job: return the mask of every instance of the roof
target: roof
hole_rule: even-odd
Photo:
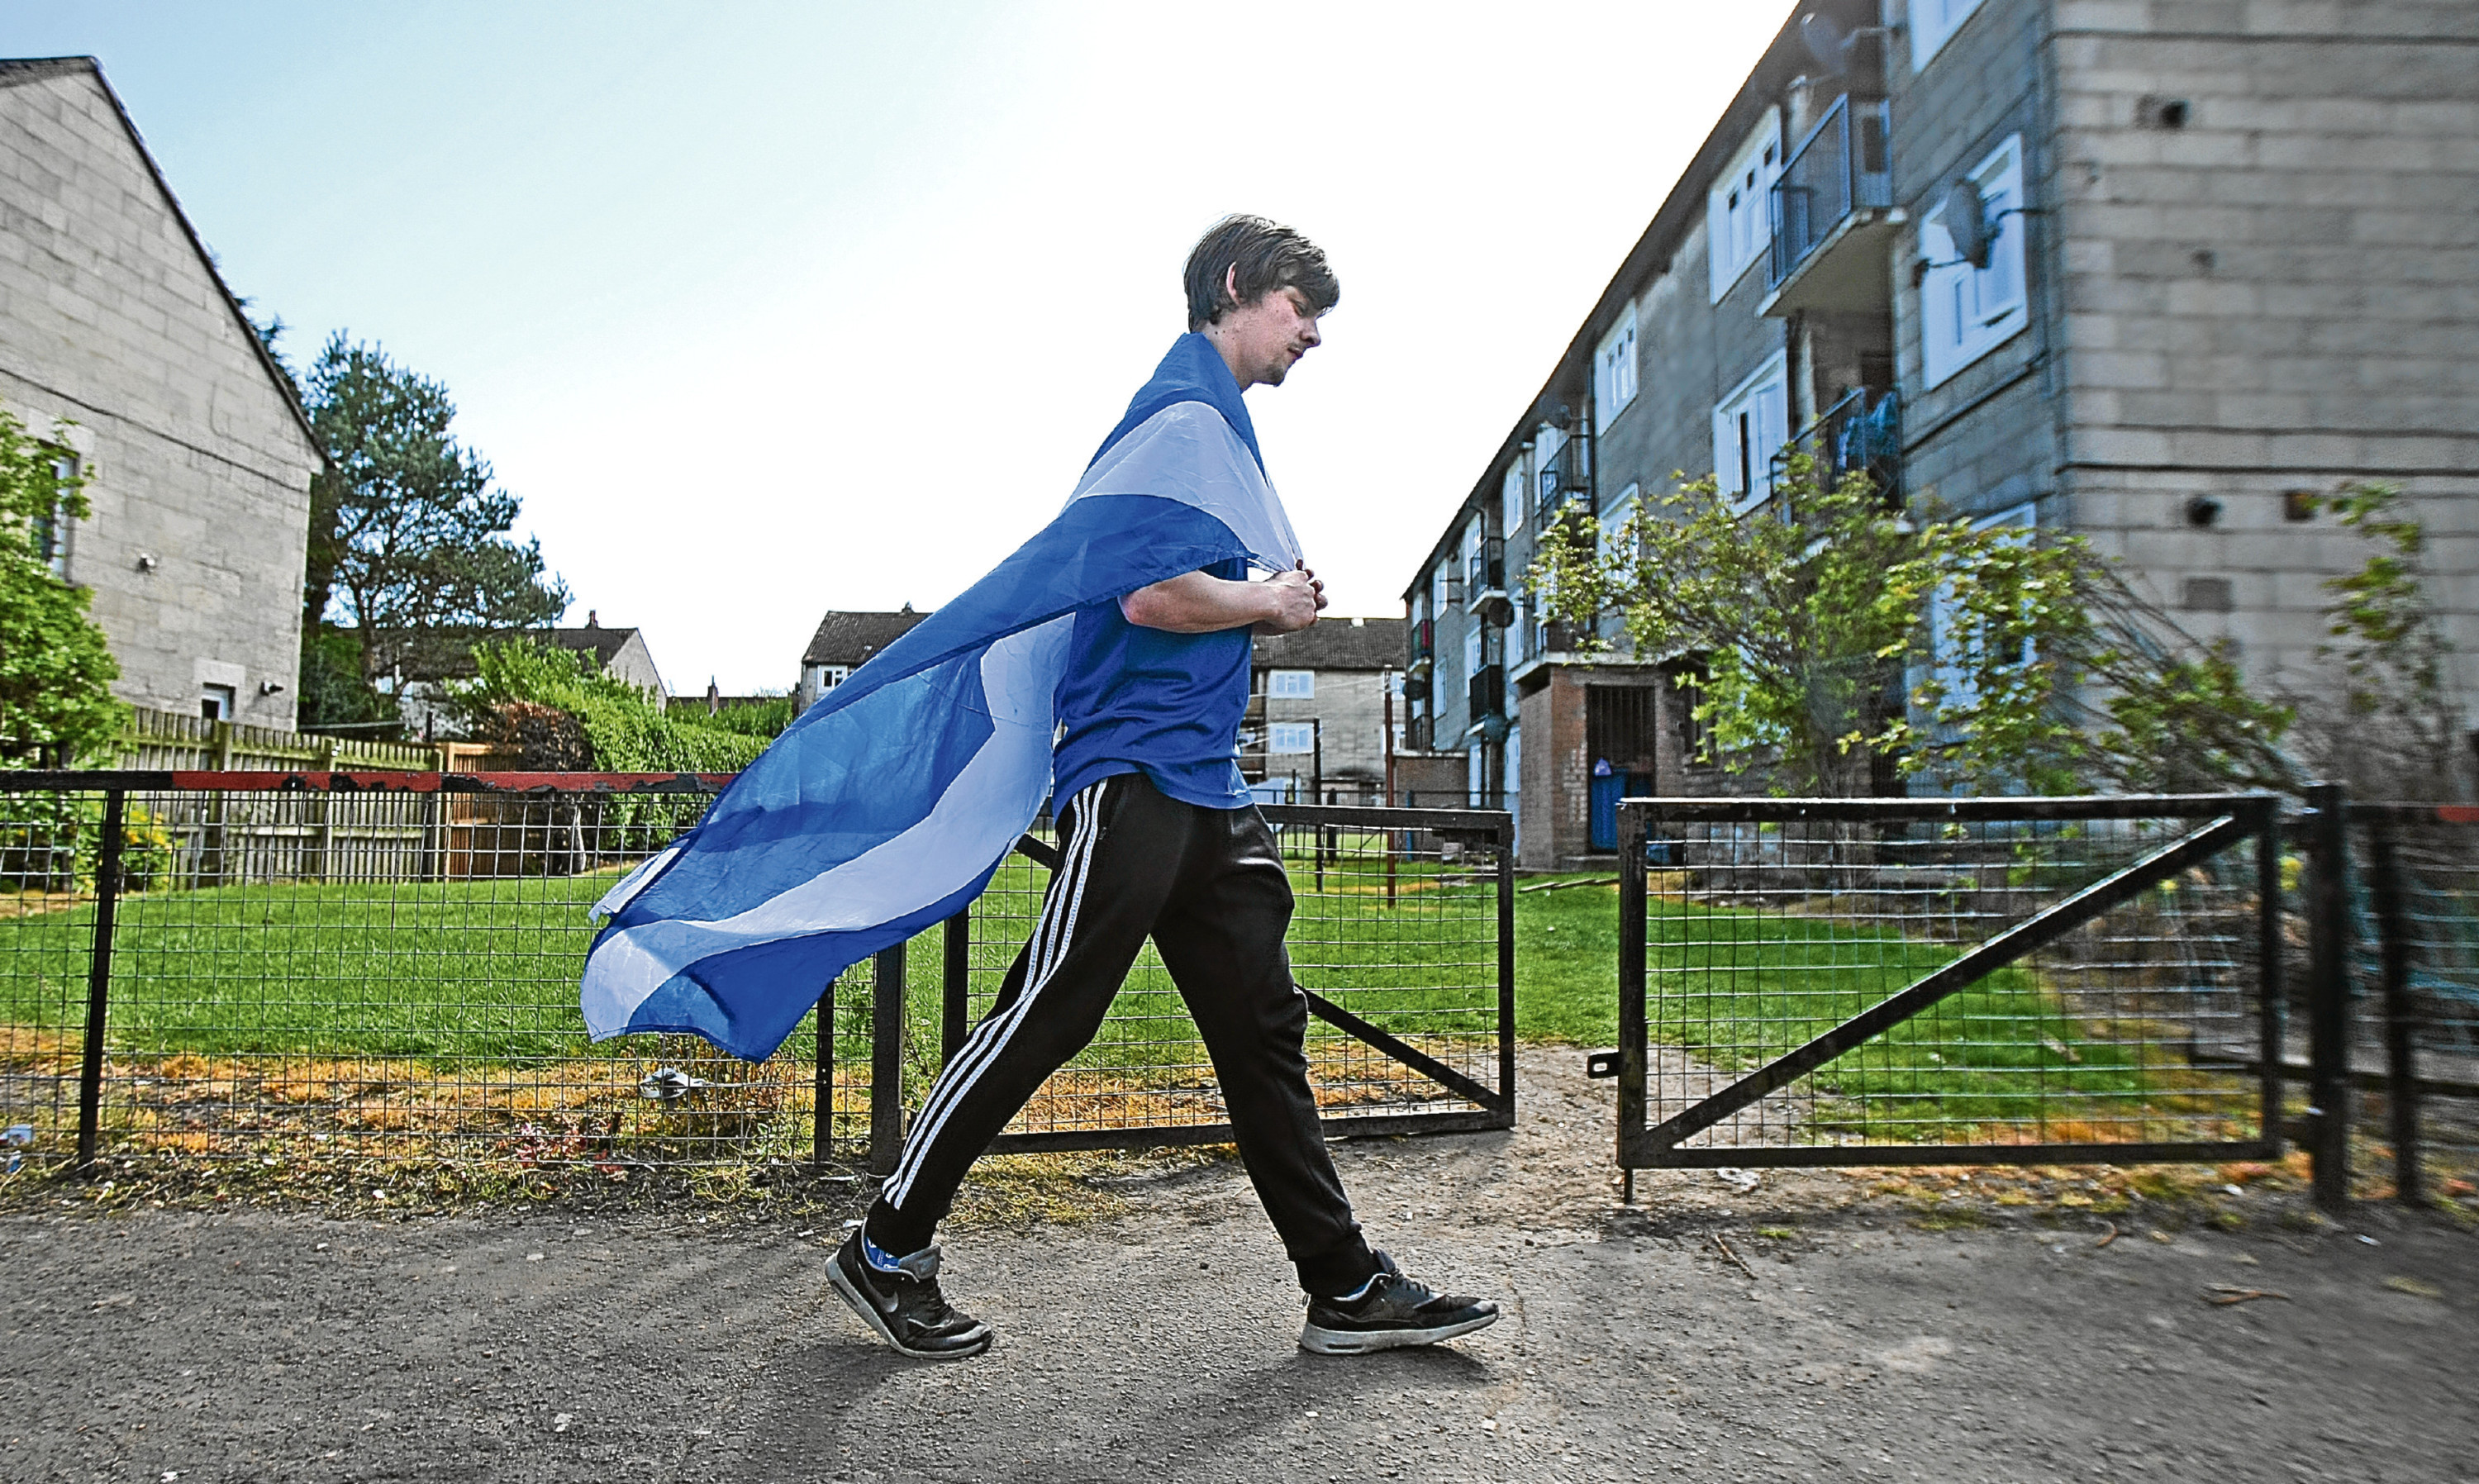
[[[827,612],[800,660],[803,666],[821,665],[859,666],[929,616],[907,606],[898,612]]]
[[[1401,618],[1325,619],[1308,628],[1291,633],[1258,637],[1253,642],[1253,663],[1260,668],[1372,671],[1402,668],[1406,659],[1409,621]]]
[[[1593,305],[1544,384],[1517,420],[1403,592],[1406,601],[1421,588],[1421,578],[1447,551],[1461,532],[1465,515],[1496,493],[1497,477],[1507,459],[1528,441],[1546,412],[1562,403],[1580,404],[1591,389],[1591,357],[1599,341],[1649,279],[1664,270],[1704,214],[1709,186],[1795,78],[1812,66],[1797,33],[1801,19],[1810,12],[1828,12],[1850,26],[1878,25],[1878,0],[1823,0],[1795,7]]]
[[[38,59],[0,59],[0,90],[64,76],[89,75],[113,107],[129,139],[170,211],[268,375],[294,415],[305,438],[323,463],[330,460],[298,395],[297,387],[267,345],[240,301],[222,278],[219,268],[190,220],[122,103],[106,79],[98,59],[89,56]]]
[[[393,637],[404,653],[404,669],[408,677],[429,679],[457,679],[473,678],[477,672],[473,653],[473,645],[486,640],[523,637],[554,648],[590,653],[597,671],[607,669],[614,656],[640,631],[635,627],[593,627],[532,629],[441,629]]]

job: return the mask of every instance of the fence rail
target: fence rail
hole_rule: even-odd
[[[1623,1166],[2123,1162],[2265,1157],[2280,1144],[2278,1076],[2202,1064],[2198,1047],[2279,1045],[2278,804],[2267,795],[2196,798],[1891,800],[1628,800],[1622,805],[1620,1146]]]
[[[2321,786],[2306,810],[2282,816],[2266,795],[2041,800],[1628,800],[1623,861],[1620,1051],[1595,1062],[1621,1080],[1622,1165],[2127,1162],[2262,1157],[2294,1139],[2312,1154],[2319,1201],[2346,1202],[2361,1093],[2377,1092],[2398,1196],[2422,1201],[2430,1151],[2479,1147],[2479,807],[2349,802],[2339,788]],[[2285,1105],[2284,1083],[2306,1084],[2304,1106]]]
[[[13,1161],[93,1167],[133,1157],[626,1166],[888,1158],[903,1135],[907,1094],[926,1087],[942,1036],[984,1005],[1040,889],[1035,859],[1011,860],[974,915],[877,957],[871,972],[823,986],[818,1007],[772,1060],[747,1064],[684,1036],[584,1041],[575,996],[597,901],[623,873],[697,819],[728,778],[705,775],[159,770],[0,775],[0,1111]],[[1295,806],[1270,808],[1300,902],[1291,942],[1295,971],[1321,1010],[1310,1055],[1331,1117],[1351,1129],[1505,1125],[1512,1117],[1510,821],[1501,813]],[[1052,1082],[1012,1134],[1017,1147],[1095,1147],[1223,1138],[1210,1069],[1149,954],[1089,1054]]]

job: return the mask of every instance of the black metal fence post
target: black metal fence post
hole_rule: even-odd
[[[2345,789],[2339,784],[2315,784],[2306,791],[2313,811],[2309,883],[2310,969],[2309,984],[2310,1058],[2310,1130],[2313,1197],[2318,1206],[2332,1212],[2345,1208],[2349,1200],[2349,1140],[2352,1094],[2350,1079],[2348,859]]]
[[[1623,1171],[1623,1201],[1633,1200],[1635,1164],[1631,1146],[1646,1127],[1648,1103],[1647,951],[1648,811],[1643,806],[1620,803],[1618,969],[1620,1059],[1618,1160]]]
[[[969,904],[944,922],[942,944],[942,990],[940,1056],[942,1068],[959,1053],[968,1033],[968,1002],[970,972],[971,910]]]
[[[96,909],[90,957],[87,1014],[83,1044],[76,1166],[82,1172],[93,1167],[98,1151],[101,1094],[113,950],[124,830],[125,793],[119,789],[107,790],[95,877]]]
[[[2419,1140],[2419,1100],[2409,982],[2410,938],[2394,827],[2382,817],[2369,826],[2369,881],[2374,917],[2380,937],[2381,988],[2388,1059],[2387,1097],[2390,1131],[2394,1151],[2396,1198],[2409,1205],[2425,1204]]]
[[[2262,803],[2256,842],[2258,995],[2259,1117],[2262,1139],[2278,1152],[2285,1137],[2283,1059],[2285,1052],[2287,1000],[2284,922],[2283,851],[2286,842],[2281,803],[2273,797]]]
[[[832,1160],[832,1141],[835,991],[836,980],[829,980],[816,1005],[816,1041],[814,1053],[813,1126],[812,1162],[822,1171]]]
[[[1516,1110],[1515,1029],[1516,1025],[1516,928],[1515,924],[1516,858],[1513,825],[1510,820],[1498,835],[1496,888],[1497,984],[1498,995],[1498,1086],[1503,1111],[1511,1125]]]
[[[906,1031],[906,944],[898,943],[874,957],[872,1062],[869,1171],[881,1179],[894,1173],[901,1157],[905,1134],[904,1078]]]

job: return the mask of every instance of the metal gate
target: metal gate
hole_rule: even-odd
[[[1506,1129],[1514,1122],[1514,967],[1512,816],[1503,811],[1302,805],[1261,806],[1279,841],[1297,902],[1287,946],[1312,1018],[1306,1053],[1330,1136]],[[1105,1149],[1229,1141],[1234,1137],[1206,1055],[1165,969],[1149,944],[1132,970],[1093,1044],[1048,1081],[992,1147],[994,1152]],[[1056,853],[1046,826],[1026,836],[979,901],[946,923],[941,944],[938,1065],[959,1052],[973,1022],[990,1011],[1006,972],[1031,929]],[[891,1167],[901,1130],[888,1121],[873,1131],[873,1163]],[[934,1070],[913,1057],[907,1106],[916,1107]],[[881,1037],[880,1056],[900,1056]]]
[[[1627,1168],[1929,1164],[2126,1163],[2268,1158],[2280,1148],[2279,1078],[2268,1066],[2280,1043],[2283,861],[2277,799],[2243,795],[2127,798],[1900,800],[1633,799],[1621,806],[1620,1051],[1595,1068],[1620,1077],[1619,1163]]]

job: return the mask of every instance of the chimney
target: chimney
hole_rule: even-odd
[[[584,626],[587,629],[594,629],[599,627],[599,616],[597,610],[589,609]]]
[[[711,676],[706,692],[706,704],[710,715],[720,713],[720,697],[719,688],[715,678]]]

